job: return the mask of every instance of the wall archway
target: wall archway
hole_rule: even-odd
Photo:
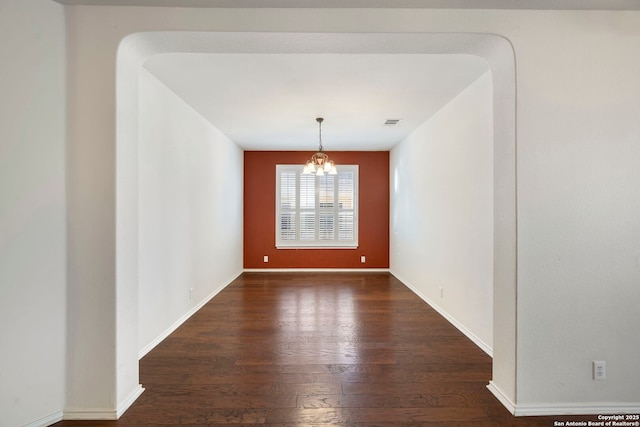
[[[122,40],[118,50],[116,100],[117,111],[116,148],[116,344],[116,366],[117,402],[123,402],[124,410],[142,391],[138,381],[137,318],[138,314],[138,237],[138,121],[138,73],[146,60],[154,55],[172,52],[270,54],[334,53],[355,54],[371,53],[386,54],[400,53],[421,54],[468,54],[483,58],[489,65],[493,79],[494,134],[494,321],[493,378],[488,388],[513,412],[516,398],[516,292],[517,248],[515,102],[515,64],[513,48],[507,40],[497,35],[465,33],[278,33],[174,32],[133,33]]]

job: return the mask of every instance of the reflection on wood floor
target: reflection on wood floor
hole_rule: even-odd
[[[140,361],[140,381],[147,390],[118,421],[60,422],[56,426],[206,425],[405,426],[436,425],[453,426],[552,426],[554,420],[581,419],[573,417],[514,418],[486,388],[491,376],[491,359],[399,281],[388,273],[244,273]]]

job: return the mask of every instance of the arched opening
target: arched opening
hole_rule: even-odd
[[[493,78],[494,138],[493,154],[494,180],[494,268],[493,377],[489,388],[512,412],[516,396],[516,161],[515,126],[515,67],[512,47],[505,39],[495,35],[477,34],[390,34],[368,33],[357,34],[283,33],[214,33],[156,32],[132,34],[123,40],[118,51],[117,82],[116,234],[116,305],[117,391],[118,401],[123,401],[125,396],[135,399],[140,389],[137,366],[138,276],[138,74],[146,59],[158,54],[171,52],[268,54],[273,53],[332,53],[355,54],[369,53],[466,54],[479,56],[488,62]]]

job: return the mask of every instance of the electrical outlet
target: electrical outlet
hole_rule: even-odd
[[[593,379],[596,380],[605,380],[606,378],[606,365],[605,361],[593,361]]]
[[[366,262],[366,258],[365,256],[361,256],[361,263],[365,263]]]
[[[264,263],[268,263],[269,262],[269,258],[266,254],[263,258]]]
[[[195,288],[190,288],[189,291],[189,298],[190,300],[193,299],[194,289]]]
[[[439,295],[441,299],[445,296],[444,295],[443,287],[439,287]]]

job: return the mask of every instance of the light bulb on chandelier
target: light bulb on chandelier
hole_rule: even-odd
[[[333,160],[329,160],[329,156],[323,152],[321,126],[322,126],[323,118],[315,118],[319,125],[319,148],[317,153],[313,154],[310,160],[307,161],[302,174],[313,174],[320,176],[327,174],[333,175],[338,174]]]

